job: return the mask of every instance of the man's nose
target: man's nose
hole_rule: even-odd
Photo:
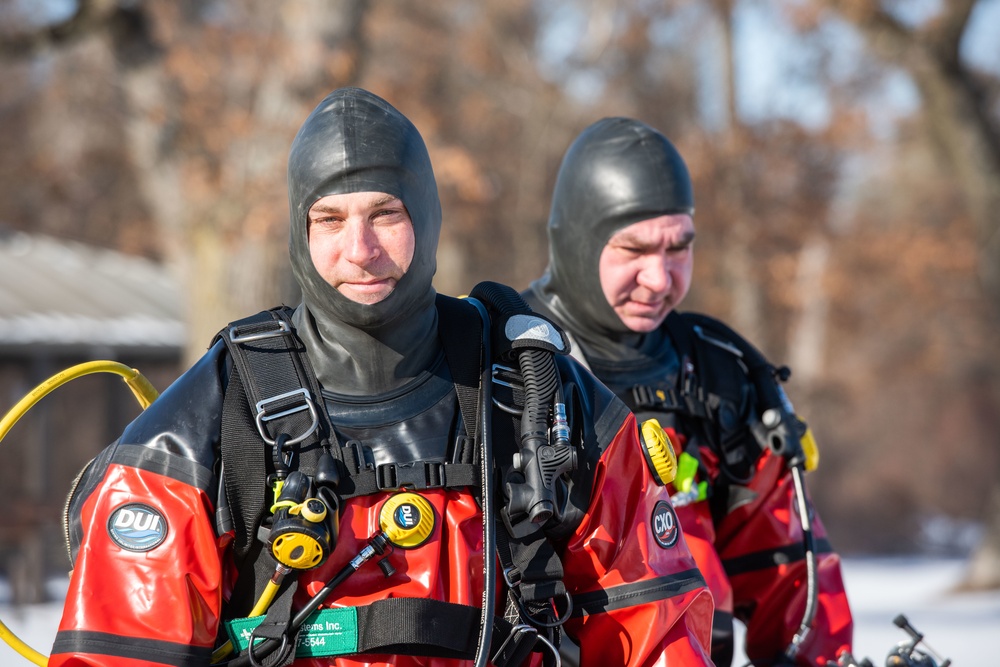
[[[356,264],[364,264],[378,256],[380,249],[377,237],[370,225],[359,222],[348,225],[348,235],[346,241],[345,255],[352,262]]]
[[[662,255],[656,255],[645,258],[637,278],[637,283],[641,286],[655,293],[662,293],[667,291],[672,283],[670,272],[669,259]]]

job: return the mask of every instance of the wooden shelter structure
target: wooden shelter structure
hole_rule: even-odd
[[[179,287],[167,269],[149,260],[56,238],[0,229],[0,409],[4,414],[36,386],[63,369],[85,362],[104,359],[121,362],[141,372],[161,391],[179,374],[185,335]],[[51,596],[45,582],[70,570],[61,521],[66,496],[78,472],[142,410],[120,377],[109,373],[83,376],[51,392],[20,419],[0,444],[0,479],[7,505],[0,514],[0,576],[10,584],[9,598],[16,603],[40,602]]]

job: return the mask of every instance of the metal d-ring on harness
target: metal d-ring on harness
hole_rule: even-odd
[[[261,562],[247,557],[263,515],[253,513],[265,500],[246,491],[259,488],[259,472],[269,460],[278,496],[283,478],[294,479],[293,467],[315,468],[317,485],[336,488],[331,514],[337,514],[337,501],[406,486],[413,489],[479,487],[481,491],[484,554],[497,554],[511,593],[508,609],[511,619],[494,618],[498,559],[484,557],[484,588],[481,608],[423,599],[400,598],[377,601],[365,608],[366,644],[357,650],[393,649],[394,642],[407,641],[392,621],[399,614],[430,614],[456,631],[444,636],[422,634],[416,641],[459,655],[475,655],[476,667],[520,665],[532,650],[549,651],[559,666],[558,646],[544,634],[558,628],[572,613],[571,599],[562,583],[562,565],[541,528],[555,513],[557,479],[576,465],[553,355],[567,352],[562,335],[547,321],[532,315],[514,290],[492,283],[481,283],[466,301],[438,295],[439,330],[471,448],[464,446],[465,453],[475,451],[472,465],[466,462],[407,466],[368,466],[355,443],[337,446],[327,412],[315,404],[320,391],[300,342],[288,324],[288,309],[269,310],[236,323],[220,334],[229,347],[236,372],[232,373],[223,411],[223,477],[230,506],[229,526],[236,528],[235,554],[246,562]],[[501,357],[511,365],[525,407],[518,412],[521,433],[502,438],[505,447],[494,453],[492,413],[493,359]],[[255,664],[272,652],[269,664],[283,661],[293,649],[287,640],[308,611],[302,610],[265,634],[252,631],[264,641],[232,661],[232,665]],[[267,442],[271,457],[245,461],[265,449],[239,445],[256,436]],[[501,500],[494,489],[494,459],[504,477],[505,500]],[[472,639],[472,621],[479,625],[474,647],[455,640],[459,635]],[[292,501],[275,500],[274,510],[306,503],[298,496]],[[330,589],[355,570],[348,566],[331,580]],[[484,325],[473,334],[468,327],[475,312]],[[502,514],[506,529],[496,530],[496,520]],[[294,537],[312,545],[307,531]],[[377,552],[377,535],[368,546]],[[291,603],[287,590],[279,600]],[[514,420],[500,420],[508,430]],[[380,635],[374,644],[366,637]]]

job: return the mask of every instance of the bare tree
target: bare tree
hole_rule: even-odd
[[[165,255],[186,285],[190,341],[188,358],[195,359],[215,331],[231,319],[289,298],[291,280],[286,275],[287,202],[285,195],[284,157],[299,124],[325,91],[356,81],[365,46],[362,27],[367,0],[269,2],[260,0],[232,2],[80,0],[73,14],[59,23],[17,33],[4,40],[3,54],[9,58],[24,58],[90,40],[110,54],[127,151],[145,205],[155,223]]]
[[[829,2],[863,31],[872,50],[885,60],[907,71],[919,89],[922,101],[922,112],[939,159],[960,189],[965,210],[974,223],[979,236],[979,276],[984,290],[994,305],[993,326],[1000,324],[1000,203],[1000,119],[994,109],[1000,82],[988,73],[973,71],[960,56],[960,48],[977,0],[956,0],[941,4],[940,13],[921,25],[911,26],[900,20],[884,4],[875,0]],[[999,469],[993,478],[997,480],[984,513],[986,528],[982,542],[970,565],[967,584],[973,587],[1000,587],[1000,473]]]

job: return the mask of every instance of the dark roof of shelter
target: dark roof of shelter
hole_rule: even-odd
[[[181,314],[180,287],[166,268],[146,259],[47,236],[0,230],[0,347],[7,350],[34,347],[158,349],[162,352],[180,349],[185,342],[185,329]]]

